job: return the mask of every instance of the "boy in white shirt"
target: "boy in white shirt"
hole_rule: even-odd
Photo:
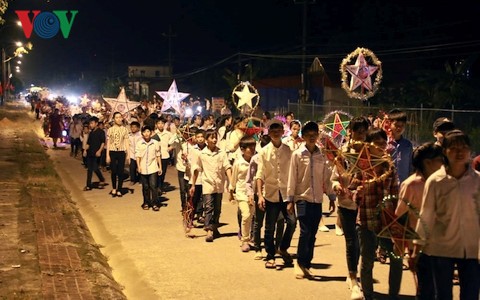
[[[152,139],[159,141],[161,149],[161,164],[162,174],[158,178],[158,188],[163,194],[165,191],[165,178],[170,157],[170,152],[174,149],[169,144],[170,139],[172,135],[171,132],[167,131],[165,128],[166,119],[161,117],[156,120],[156,127],[155,134]]]
[[[216,146],[217,142],[217,133],[213,130],[207,130],[205,136],[207,143],[207,147],[203,149],[193,167],[192,185],[190,192],[191,197],[195,192],[195,185],[200,171],[203,171],[202,177],[203,187],[203,195],[205,206],[205,219],[204,228],[207,232],[206,242],[213,242],[214,238],[213,234],[215,230],[217,237],[219,234],[217,228],[219,223],[219,219],[221,212],[222,197],[225,184],[225,173],[231,182],[231,166],[228,160],[226,153],[222,151]]]
[[[142,139],[136,144],[135,151],[136,159],[139,173],[141,177],[143,197],[143,202],[141,206],[144,210],[148,210],[151,206],[154,211],[158,211],[160,206],[158,197],[157,186],[157,174],[160,175],[162,171],[159,167],[161,164],[160,147],[159,143],[151,138],[153,131],[151,127],[147,125],[144,125],[141,130],[143,139]]]
[[[312,279],[314,276],[310,270],[315,246],[315,238],[322,215],[322,205],[324,193],[331,194],[330,172],[328,168],[326,158],[320,149],[316,144],[319,136],[319,130],[318,125],[314,122],[307,122],[302,129],[302,135],[306,143],[292,153],[290,164],[287,190],[289,203],[295,203],[300,227],[300,233],[297,250],[297,263],[294,269],[295,275],[297,279],[306,278]]]
[[[284,260],[285,266],[292,265],[293,261],[287,250],[290,246],[296,225],[296,219],[293,209],[293,203],[289,203],[285,202],[287,195],[288,170],[290,162],[291,152],[290,148],[281,141],[284,132],[282,123],[277,120],[273,120],[269,126],[269,135],[271,138],[271,142],[259,151],[258,160],[258,168],[256,176],[258,200],[258,205],[260,209],[265,211],[265,224],[264,243],[267,254],[265,268],[276,268],[275,259],[276,249],[274,239],[274,235],[276,228],[276,224],[279,214],[282,213],[286,221],[286,228],[278,251]]]
[[[249,243],[251,239],[250,235],[252,222],[252,217],[254,210],[254,206],[253,195],[248,193],[247,188],[247,176],[251,159],[255,153],[256,141],[250,136],[244,136],[240,141],[240,148],[243,154],[235,160],[232,169],[232,179],[229,186],[230,200],[232,202],[236,200],[241,216],[241,242],[242,240],[241,248],[242,252],[246,252],[250,251]]]
[[[129,141],[129,152],[128,150],[130,161],[129,167],[130,179],[130,185],[134,185],[141,180],[138,172],[137,167],[135,152],[135,148],[137,143],[141,140],[142,140],[142,135],[140,131],[140,123],[136,121],[134,121],[130,123]]]

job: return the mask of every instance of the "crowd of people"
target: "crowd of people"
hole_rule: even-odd
[[[72,157],[81,154],[87,171],[85,191],[108,186],[101,168],[108,168],[111,175],[111,197],[121,197],[125,194],[123,183],[128,176],[131,184],[141,183],[143,196],[141,209],[159,211],[162,195],[169,191],[165,178],[169,164],[176,167],[181,210],[186,210],[190,200],[193,207],[191,220],[202,226],[207,233],[205,241],[210,243],[220,236],[219,231],[223,194],[227,193],[229,201],[238,204],[238,221],[240,248],[243,252],[255,251],[255,259],[265,261],[265,268],[277,269],[277,254],[281,257],[284,265],[293,265],[295,277],[313,279],[316,275],[311,268],[316,236],[322,221],[322,202],[327,198],[332,211],[338,208],[338,224],[345,239],[346,251],[347,281],[351,291],[351,299],[374,299],[373,270],[375,259],[390,259],[389,298],[398,299],[402,278],[403,260],[408,257],[409,266],[418,276],[417,298],[422,299],[452,299],[453,275],[458,273],[461,299],[479,299],[480,220],[480,174],[472,161],[472,151],[469,137],[446,118],[438,118],[433,125],[433,141],[415,147],[403,134],[407,123],[407,113],[392,109],[381,122],[372,122],[366,115],[351,118],[341,146],[332,150],[329,134],[321,122],[301,122],[290,112],[280,118],[273,118],[265,111],[262,130],[248,131],[249,120],[247,116],[195,114],[189,120],[176,116],[153,113],[144,119],[127,122],[117,111],[109,123],[100,122],[99,117],[75,114],[67,127]],[[298,225],[299,235],[296,262],[288,251]],[[403,233],[412,230],[415,238],[395,235],[398,230]],[[386,238],[380,234],[394,225],[398,227]],[[93,186],[93,172],[98,176],[99,186]]]

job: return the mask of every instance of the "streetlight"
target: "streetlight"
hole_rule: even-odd
[[[8,94],[9,86],[7,83],[7,77],[10,81],[11,76],[10,65],[10,61],[15,58],[21,55],[26,54],[33,48],[33,44],[29,42],[25,45],[20,42],[15,42],[16,49],[13,52],[12,56],[7,57],[6,51],[5,47],[2,47],[1,51],[2,59],[1,57],[2,67],[2,86],[3,92],[0,100],[1,100],[0,104],[3,105],[6,97],[8,100]],[[18,73],[21,71],[17,65],[16,72]],[[17,63],[21,63],[19,60]]]

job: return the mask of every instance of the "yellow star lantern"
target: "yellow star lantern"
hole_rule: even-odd
[[[232,95],[233,101],[237,108],[242,111],[246,112],[248,111],[252,111],[258,106],[260,97],[257,91],[253,85],[252,85],[248,81],[244,82],[240,82],[233,90]]]
[[[345,58],[344,58],[340,66],[340,71],[342,75],[342,87],[351,98],[356,98],[362,100],[366,100],[375,94],[382,79],[382,70],[381,63],[371,50],[364,48],[358,48]],[[372,85],[372,76],[376,77]],[[355,63],[351,64],[354,59],[355,59]],[[350,80],[347,79],[350,75]],[[371,64],[368,63],[369,60]]]

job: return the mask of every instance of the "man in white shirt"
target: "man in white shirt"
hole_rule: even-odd
[[[287,250],[290,246],[295,229],[296,223],[295,215],[292,211],[293,203],[289,203],[288,206],[286,201],[287,193],[288,169],[290,164],[291,152],[290,148],[286,145],[282,143],[281,138],[284,132],[282,123],[277,120],[273,120],[269,126],[269,135],[272,141],[258,152],[258,169],[255,177],[256,179],[259,198],[258,205],[260,209],[265,210],[265,227],[264,242],[267,255],[266,268],[276,268],[275,259],[276,249],[274,239],[276,224],[279,214],[283,214],[287,225],[280,245],[277,245],[280,253],[286,265],[290,265],[294,262]]]

